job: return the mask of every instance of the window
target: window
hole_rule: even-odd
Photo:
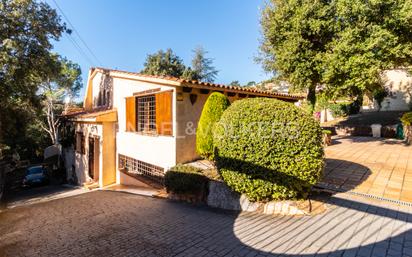
[[[85,154],[85,137],[82,132],[76,132],[76,152],[81,154]]]
[[[158,93],[142,94],[132,97],[126,98],[126,131],[138,132],[143,134],[166,135],[172,135],[172,107],[173,91],[159,91]]]
[[[118,157],[119,161],[119,170],[120,170],[129,174],[133,176],[134,175],[139,175],[147,178],[157,183],[162,184],[163,184],[164,180],[164,169],[161,167],[151,164],[138,160],[132,158],[127,156],[121,155],[119,153]]]
[[[136,124],[138,133],[139,132],[152,133],[156,133],[156,100],[155,95],[149,95],[145,96],[139,97],[136,98],[137,102],[137,124]]]

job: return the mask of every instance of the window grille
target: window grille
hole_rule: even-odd
[[[134,159],[130,157],[122,155],[119,154],[119,169],[124,171],[132,175],[140,175],[149,179],[155,182],[163,185],[164,183],[164,169],[158,166]]]
[[[152,133],[156,133],[156,99],[155,95],[149,95],[145,96],[137,97],[137,131],[139,132]]]

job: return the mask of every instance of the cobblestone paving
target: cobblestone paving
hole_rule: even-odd
[[[412,203],[412,146],[406,146],[402,141],[391,139],[378,139],[370,137],[335,137],[333,145],[326,147],[326,167],[323,181],[318,185],[322,187],[333,188],[345,191],[353,191],[358,193],[371,195],[384,198]]]
[[[159,199],[117,192],[98,191],[42,203],[6,210],[0,214],[0,256],[165,256],[316,256],[412,256],[412,208],[392,206],[381,202],[369,202],[344,195],[327,198],[329,211],[315,216],[290,217],[286,216],[269,216],[246,213],[234,213]]]

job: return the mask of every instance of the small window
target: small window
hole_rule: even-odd
[[[118,155],[119,165],[118,163],[119,170],[133,176],[133,175],[137,175],[142,176],[160,184],[164,184],[164,169],[161,167],[139,160],[126,156],[120,154]]]
[[[139,132],[150,133],[156,133],[156,100],[155,95],[149,95],[145,96],[137,97],[137,131]]]

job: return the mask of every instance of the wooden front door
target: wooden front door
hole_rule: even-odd
[[[91,177],[94,181],[98,181],[99,177],[99,155],[100,151],[99,146],[99,137],[89,137],[89,147],[88,156],[89,169],[88,171],[90,179]]]
[[[90,178],[93,179],[94,179],[94,157],[95,159],[94,150],[94,139],[93,137],[89,137],[89,141],[88,162],[89,166],[88,164],[89,169],[88,172]]]

